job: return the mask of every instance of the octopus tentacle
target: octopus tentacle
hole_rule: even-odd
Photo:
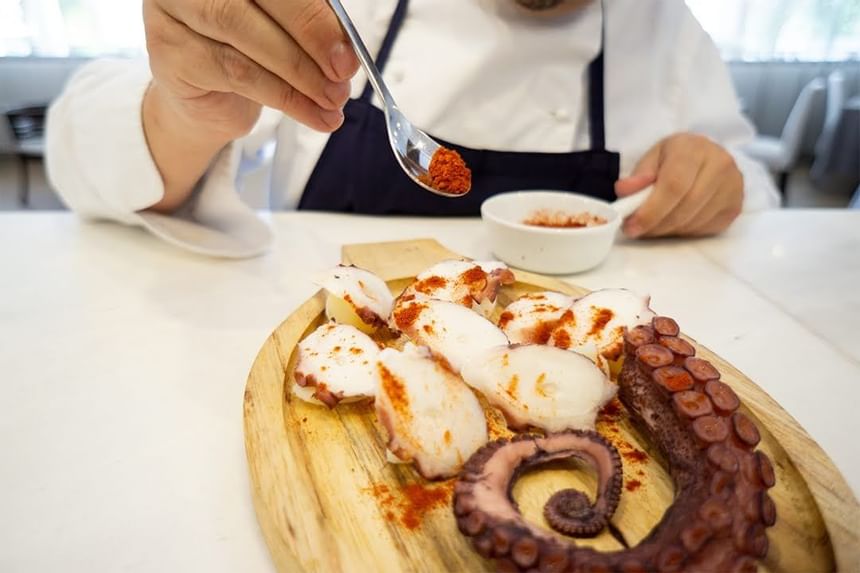
[[[604,528],[617,507],[621,492],[621,461],[618,452],[607,440],[595,432],[570,430],[548,436],[521,435],[509,440],[498,440],[483,447],[465,465],[456,488],[454,510],[460,529],[464,534],[472,536],[479,534],[485,525],[500,518],[505,519],[520,515],[510,493],[517,477],[530,468],[552,461],[575,457],[592,465],[599,475],[596,501],[592,504],[586,495],[573,489],[562,490],[550,498],[544,509],[547,520],[554,529],[565,534],[579,536],[593,536]],[[494,554],[509,553],[498,548],[504,543],[505,533],[497,533],[502,536],[493,540]],[[478,506],[491,507],[490,511],[477,510]],[[519,561],[524,561],[522,554],[527,549],[521,548]]]
[[[569,432],[542,437],[520,436],[509,441],[496,441],[482,449],[467,463],[455,489],[455,512],[461,532],[470,537],[481,556],[496,559],[499,570],[557,572],[648,570],[671,571],[756,571],[756,560],[764,557],[769,549],[766,529],[775,523],[778,512],[767,490],[775,485],[774,466],[763,452],[754,450],[762,438],[754,422],[739,410],[741,402],[730,386],[720,381],[720,373],[711,363],[694,356],[696,348],[681,338],[677,322],[666,317],[655,317],[650,326],[639,326],[626,332],[624,344],[625,361],[619,378],[619,397],[631,414],[631,419],[649,435],[667,460],[676,491],[674,502],[654,530],[637,546],[620,551],[604,553],[565,542],[524,520],[509,497],[512,484],[525,466],[575,454],[596,461],[601,478],[597,501],[591,506],[580,492],[558,492],[545,507],[545,515],[552,526],[563,533],[592,534],[599,517],[608,518],[615,507],[612,491],[620,490],[620,467],[606,455],[611,447],[593,433]],[[601,464],[614,470],[610,480],[605,478]]]

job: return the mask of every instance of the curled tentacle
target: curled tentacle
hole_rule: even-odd
[[[593,536],[600,532],[607,524],[612,514],[605,511],[599,511],[592,504],[588,497],[583,492],[573,489],[566,489],[555,493],[548,501],[544,509],[544,515],[548,523],[557,531],[564,534],[578,537]],[[617,499],[614,505],[617,506]]]
[[[477,452],[464,468],[456,495],[455,510],[461,530],[469,536],[471,531],[481,531],[484,525],[498,519],[517,518],[524,527],[530,527],[522,519],[511,496],[511,491],[517,477],[528,469],[548,462],[574,457],[592,465],[596,469],[598,480],[597,496],[593,505],[585,494],[571,489],[561,491],[552,496],[545,506],[545,516],[552,527],[563,534],[578,536],[593,536],[605,527],[618,505],[622,483],[620,455],[611,444],[596,432],[571,430],[546,436],[522,435],[509,441],[499,440],[489,444]],[[477,510],[479,506],[487,510]]]
[[[755,450],[762,437],[754,422],[739,409],[741,402],[730,386],[720,381],[720,373],[712,364],[694,356],[695,348],[681,337],[676,321],[657,316],[650,326],[639,326],[627,333],[624,346],[625,360],[619,379],[619,397],[637,423],[652,439],[667,461],[676,489],[675,500],[658,525],[638,546],[606,554],[565,542],[523,519],[510,498],[510,489],[517,475],[526,467],[573,455],[587,460],[598,468],[598,498],[592,506],[583,493],[567,490],[555,494],[545,506],[545,516],[555,530],[573,535],[593,535],[598,522],[605,524],[618,503],[621,475],[617,452],[594,432],[568,432],[541,437],[520,436],[486,445],[466,465],[455,490],[455,512],[461,532],[472,538],[476,550],[484,557],[495,559],[501,571],[721,571],[753,571],[769,549],[766,528],[776,523],[777,510],[767,490],[775,484],[774,468],[765,453]]]

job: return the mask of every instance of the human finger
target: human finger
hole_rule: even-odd
[[[725,182],[721,180],[720,175],[723,171],[723,166],[716,162],[705,161],[698,172],[694,181],[687,192],[683,195],[678,203],[649,233],[656,236],[676,234],[680,230],[698,218],[710,218],[711,212],[703,212],[705,208],[718,209],[722,206],[720,202],[720,194],[726,189]]]
[[[201,35],[231,46],[297,89],[325,109],[341,109],[349,96],[350,87],[348,81],[333,81],[327,78],[317,64],[285,30],[255,3],[250,0],[223,0],[209,1],[198,0],[179,2],[165,2],[163,7],[168,14]]]
[[[665,234],[683,235],[693,233],[701,226],[713,219],[716,214],[725,210],[739,212],[743,198],[743,178],[730,156],[726,153],[728,160],[717,156],[703,168],[691,192],[687,194],[681,204],[661,223],[658,232]]]
[[[654,230],[658,228],[660,222],[671,213],[693,186],[701,164],[701,159],[696,153],[678,146],[667,143],[662,150],[658,173],[653,192],[646,202],[630,217],[625,221],[624,228],[625,233],[632,237],[649,236],[655,236]]]
[[[255,0],[256,4],[277,22],[309,55],[330,80],[341,81],[351,78],[358,69],[359,63],[340,26],[338,19],[325,0]]]
[[[615,185],[616,194],[619,198],[628,196],[638,192],[653,184],[656,180],[656,175],[650,174],[642,174],[638,175],[632,175],[617,181]]]
[[[617,181],[615,185],[615,190],[618,197],[625,197],[641,190],[655,182],[660,158],[662,142],[655,145],[638,161],[636,166],[629,177]]]
[[[164,13],[159,24],[159,40],[161,54],[155,65],[164,67],[164,75],[172,76],[174,82],[184,83],[204,91],[235,93],[266,106],[283,111],[298,121],[320,131],[329,132],[339,127],[343,120],[342,111],[323,109],[301,92],[233,47],[203,36]]]

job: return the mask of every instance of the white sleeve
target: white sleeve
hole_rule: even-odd
[[[683,121],[691,132],[705,135],[723,146],[731,153],[744,177],[744,211],[750,211],[778,207],[780,203],[780,196],[770,175],[764,166],[740,150],[742,146],[752,140],[755,134],[754,128],[742,114],[729,72],[714,43],[683,2],[678,2],[684,11],[680,42],[677,48],[681,64],[678,99],[682,109]]]
[[[262,160],[259,150],[274,136],[279,116],[268,111],[263,113],[257,127],[248,136],[225,147],[217,156],[188,201],[172,217],[144,211],[164,197],[163,181],[146,142],[141,113],[144,94],[151,80],[151,74],[146,61],[100,60],[85,65],[71,78],[64,91],[49,109],[46,128],[46,167],[50,182],[68,207],[83,217],[91,219],[106,219],[145,227],[161,238],[186,249],[213,256],[240,257],[254,256],[267,250],[273,240],[267,224],[238,197],[237,186],[241,166]]]
[[[145,62],[99,60],[85,65],[71,78],[64,91],[48,110],[46,129],[46,167],[51,184],[70,209],[87,218],[111,219],[130,224],[136,223],[135,212],[157,203],[163,195],[163,183],[146,143],[141,118],[141,103],[152,76]]]

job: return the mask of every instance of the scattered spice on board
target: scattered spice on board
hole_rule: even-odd
[[[620,429],[617,424],[621,416],[623,406],[620,403],[617,398],[614,398],[604,406],[598,413],[596,422],[598,430],[610,440],[617,449],[619,440]]]
[[[617,398],[613,398],[600,410],[599,415],[600,418],[607,421],[616,421],[621,414],[622,410],[622,406],[620,402]]]
[[[399,489],[390,487],[385,484],[376,484],[363,490],[373,496],[384,510],[384,516],[386,521],[399,523],[408,530],[414,530],[420,527],[424,515],[435,509],[446,507],[450,503],[453,492],[453,480],[434,486],[427,486],[420,484],[409,484]]]
[[[648,458],[646,453],[630,446],[631,449],[622,452],[622,456],[627,460],[636,463],[642,463],[647,462]]]
[[[471,188],[471,172],[458,152],[441,146],[434,154],[430,162],[428,176],[422,178],[422,182],[433,188],[450,194],[461,195],[468,193]]]
[[[411,484],[403,490],[404,496],[407,501],[406,507],[402,512],[401,521],[408,529],[413,530],[420,526],[421,519],[426,512],[440,507],[447,506],[450,500],[452,492],[452,487],[426,487],[419,484]]]
[[[642,487],[645,473],[641,468],[642,464],[648,463],[649,457],[645,452],[637,448],[627,440],[622,437],[618,423],[624,415],[625,409],[616,396],[600,410],[597,420],[598,430],[611,441],[627,464],[634,464],[641,467],[634,472],[640,479],[628,479],[625,485],[627,490],[632,492]],[[634,468],[630,468],[631,473]]]
[[[485,410],[487,421],[487,427],[490,440],[493,440],[501,438],[509,438],[515,434],[508,428],[508,427],[503,415],[497,410],[493,408],[485,408]]]
[[[563,211],[554,211],[547,209],[533,211],[522,223],[531,226],[553,228],[576,228],[593,227],[603,225],[607,223],[607,219],[603,217],[586,212],[570,214]]]

